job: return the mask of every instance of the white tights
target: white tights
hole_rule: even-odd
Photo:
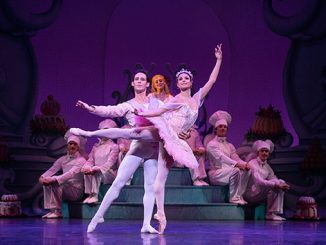
[[[170,170],[166,167],[166,163],[162,155],[163,150],[164,151],[163,147],[163,143],[160,142],[160,151],[158,159],[158,170],[156,178],[154,187],[155,191],[156,203],[157,209],[157,213],[161,216],[165,217],[164,205],[165,191],[165,186],[169,171]]]
[[[81,129],[77,129],[75,128],[70,130],[73,134],[86,136],[89,137],[93,136],[110,138],[111,139],[115,139],[122,138],[132,140],[153,141],[160,141],[160,138],[158,133],[158,129],[153,126],[146,126],[148,127],[130,128],[114,128],[104,129],[93,131],[85,131]]]
[[[117,176],[109,189],[106,193],[103,199],[99,208],[93,218],[91,222],[97,223],[99,219],[103,218],[105,213],[112,203],[118,196],[121,190],[125,185],[126,183],[134,173],[139,166],[141,162],[142,158],[132,155],[126,155],[119,167],[118,171]],[[157,173],[157,159],[150,159],[144,162],[144,185],[145,193],[143,198],[144,210],[144,214],[143,227],[149,227],[154,205],[155,198],[154,189],[154,184]]]

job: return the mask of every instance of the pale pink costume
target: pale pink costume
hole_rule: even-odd
[[[221,137],[215,136],[207,145],[207,154],[209,162],[210,168],[208,174],[211,185],[229,185],[229,200],[240,200],[246,188],[247,183],[250,175],[250,171],[243,171],[234,166],[239,162],[245,164],[245,163],[237,154],[235,148],[231,143],[227,142],[225,137]]]
[[[193,181],[197,179],[205,179],[207,176],[205,168],[205,154],[199,156],[195,155],[199,165],[198,168],[192,169],[194,170],[190,169],[190,170],[192,178]],[[197,130],[193,127],[190,132],[190,139],[189,137],[186,141],[191,148],[191,149],[195,150],[197,149],[201,149],[205,150],[205,148],[201,140],[201,138]]]
[[[276,184],[285,183],[283,180],[279,179],[275,176],[274,172],[270,166],[265,160],[265,162],[261,161],[259,157],[258,157],[248,162],[252,173],[251,177],[249,179],[246,190],[244,194],[245,199],[249,202],[258,203],[263,202],[267,200],[267,213],[275,213],[282,214],[283,212],[284,190],[274,188]]]
[[[61,157],[57,160],[54,163],[46,172],[41,175],[44,177],[49,177],[54,176],[59,184],[52,184],[47,186],[43,186],[44,194],[44,209],[61,209],[61,205],[62,201],[76,201],[81,200],[84,190],[83,176],[80,171],[86,160],[85,158],[81,156],[79,152],[75,153],[77,154],[71,155],[67,154],[67,155]],[[61,169],[63,173],[61,175],[53,176]]]
[[[180,164],[192,169],[198,168],[198,163],[196,158],[193,153],[191,148],[186,141],[180,139],[178,135],[179,133],[184,132],[188,130],[193,126],[196,121],[198,117],[198,110],[202,103],[201,98],[201,88],[197,93],[193,95],[193,99],[197,102],[198,108],[192,109],[188,104],[178,103],[172,103],[168,102],[160,107],[173,110],[165,113],[160,116],[156,117],[146,117],[158,130],[160,138],[163,140],[165,150],[172,156],[174,160]]]
[[[85,187],[85,193],[90,194],[95,193],[93,194],[98,194],[100,185],[101,183],[106,184],[110,184],[115,180],[116,174],[112,169],[117,162],[118,159],[119,149],[118,145],[111,140],[101,141],[93,146],[92,150],[87,161],[83,167],[92,167],[97,166],[101,168],[101,172],[97,172],[93,175],[84,175]]]

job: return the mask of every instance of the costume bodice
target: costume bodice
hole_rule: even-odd
[[[198,115],[198,108],[194,110],[187,104],[184,104],[178,109],[169,113],[165,113],[165,118],[169,124],[175,131],[177,133],[179,133],[183,131],[186,131],[192,127],[197,119]]]

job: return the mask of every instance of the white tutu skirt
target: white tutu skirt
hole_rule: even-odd
[[[192,149],[190,147],[187,142],[179,138],[177,133],[175,131],[169,124],[165,118],[161,117],[147,117],[146,119],[151,122],[158,131],[160,137],[163,141],[164,147],[168,154],[178,163],[187,167],[191,169],[196,169],[199,165],[196,158],[193,153]]]

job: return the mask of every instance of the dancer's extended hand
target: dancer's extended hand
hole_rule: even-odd
[[[215,54],[216,58],[222,60],[222,44],[219,44],[215,49]]]
[[[77,107],[80,107],[89,111],[90,112],[91,112],[95,110],[94,106],[91,106],[84,102],[80,100],[78,100],[76,104]]]

